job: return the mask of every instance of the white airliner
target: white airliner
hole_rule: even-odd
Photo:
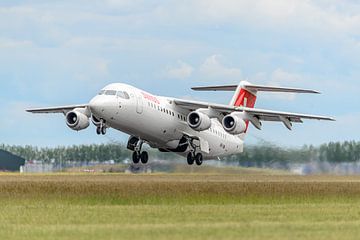
[[[254,108],[257,92],[263,91],[272,92],[299,93],[313,93],[318,94],[319,92],[311,90],[254,85],[242,80],[239,85],[200,87],[192,88],[197,91],[236,91],[229,105],[226,105],[156,96],[130,85],[119,83],[111,84],[102,89],[88,104],[34,109],[26,110],[33,113],[63,113],[66,118],[67,126],[74,130],[78,131],[88,128],[91,120],[96,127],[97,134],[106,134],[106,128],[113,128],[130,135],[127,148],[133,152],[132,158],[135,164],[141,162],[145,165],[148,161],[148,153],[141,150],[144,143],[165,152],[174,152],[186,157],[189,165],[196,164],[201,165],[204,160],[214,159],[243,152],[244,139],[250,123],[260,130],[262,126],[262,121],[269,121],[282,122],[290,131],[293,123],[302,123],[304,119],[327,120],[334,122],[333,118],[327,117],[258,109]]]

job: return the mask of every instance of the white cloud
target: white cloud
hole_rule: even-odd
[[[0,48],[5,48],[3,49],[10,48],[28,47],[34,46],[33,45],[32,41],[22,40],[18,41],[20,40],[8,39],[0,38]]]
[[[276,29],[287,27],[305,27],[311,29],[315,29],[323,31],[346,31],[349,33],[353,31],[359,32],[360,16],[359,11],[360,5],[353,1],[323,1],[323,2],[311,0],[260,0],[256,1],[248,0],[244,0],[240,1],[236,0],[191,0],[191,5],[188,0],[185,4],[191,6],[190,12],[194,14],[195,18],[201,21],[223,23],[228,23],[233,25],[248,24],[265,27],[268,26],[276,27]]]
[[[241,78],[242,74],[240,69],[231,67],[228,67],[223,64],[221,60],[222,57],[219,55],[213,55],[209,57],[208,57],[200,67],[199,70],[200,75],[207,79],[212,80],[233,81],[237,82],[241,80]]]
[[[108,68],[109,62],[107,60],[103,59],[97,59],[94,64],[95,64],[95,68],[98,73],[104,75],[105,75],[109,74],[109,70]]]
[[[271,76],[270,83],[276,85],[292,85],[297,84],[302,82],[302,78],[300,75],[292,73],[290,73],[280,68],[279,68],[272,72]]]
[[[264,72],[260,72],[258,73],[253,77],[252,77],[250,81],[254,82],[256,85],[256,83],[260,83],[273,86],[288,87],[295,87],[306,88],[306,86],[304,86],[304,78],[300,75],[295,73],[291,73],[286,71],[281,68],[278,68],[269,74]],[[275,98],[279,99],[288,100],[290,101],[295,99],[296,95],[295,94],[285,93],[263,93],[263,96],[267,98]]]
[[[113,53],[121,54],[128,53],[135,54],[140,54],[144,56],[149,55],[153,58],[154,54],[165,57],[168,56],[180,58],[191,56],[196,52],[206,48],[205,44],[194,41],[182,40],[178,39],[172,40],[163,39],[157,36],[153,37],[123,37],[125,36],[117,37],[93,36],[95,37],[72,37],[63,42],[63,47],[79,52],[79,51],[90,52],[98,51],[100,49],[103,51],[110,51]]]
[[[201,80],[217,82],[223,81],[234,83],[239,82],[243,76],[249,76],[249,81],[256,83],[319,89],[325,93],[318,99],[325,104],[319,104],[314,113],[322,110],[326,113],[353,112],[359,100],[357,93],[360,73],[357,71],[360,60],[360,3],[352,0],[189,0],[148,1],[142,0],[47,1],[43,0],[22,2],[7,0],[10,4],[0,4],[0,30],[2,34],[0,38],[0,75],[4,81],[13,83],[10,87],[18,93],[14,98],[31,96],[33,100],[46,104],[67,104],[87,101],[91,94],[108,81],[126,81],[149,86],[149,90],[170,91],[164,83],[155,87],[148,83],[157,80],[157,76],[152,75],[160,72],[171,78],[194,80],[191,85],[200,84]],[[13,122],[5,121],[9,129],[21,122],[22,116],[18,115]],[[329,129],[327,124],[319,134],[326,141]],[[303,134],[302,142],[309,142],[309,131],[305,126]],[[204,95],[204,100],[213,101],[218,95]],[[293,100],[293,96],[280,94],[274,97]],[[295,106],[308,108],[310,104],[299,101]],[[335,97],[339,90],[347,93],[339,100]],[[14,112],[21,111],[22,106],[10,105]],[[180,89],[172,90],[172,94],[188,94]],[[32,126],[42,126],[43,122],[36,119]],[[275,102],[266,101],[271,108],[282,105],[270,105]],[[294,138],[291,134],[291,138],[283,138],[283,143]],[[324,110],[329,105],[334,107],[329,110]],[[192,66],[186,62],[198,63]],[[164,70],[169,63],[175,63]],[[269,131],[269,136],[273,136],[273,131]],[[226,61],[222,55],[230,58]],[[190,84],[185,82],[178,85]],[[219,99],[226,95],[220,95]]]
[[[178,61],[177,66],[169,67],[167,68],[166,73],[167,77],[171,78],[180,79],[184,79],[188,78],[192,75],[193,71],[194,70],[192,66],[182,61]]]

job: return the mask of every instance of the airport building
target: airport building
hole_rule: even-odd
[[[7,172],[13,172],[20,171],[21,166],[24,166],[25,164],[25,159],[3,150],[0,150],[0,171]]]

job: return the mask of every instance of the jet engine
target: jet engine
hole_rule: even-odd
[[[236,135],[244,133],[246,131],[247,125],[244,120],[237,116],[232,114],[231,114],[224,117],[222,123],[224,130],[233,135]]]
[[[188,125],[193,129],[197,131],[203,131],[209,129],[211,126],[211,121],[210,117],[203,113],[196,111],[194,111],[188,114],[187,121]]]
[[[88,116],[83,113],[82,113],[79,111],[74,110],[72,111],[67,113],[66,116],[66,120],[67,126],[71,128],[72,130],[79,131],[87,128],[90,124]]]

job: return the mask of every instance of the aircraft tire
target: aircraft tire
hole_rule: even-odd
[[[189,152],[187,156],[187,162],[189,165],[193,165],[195,160],[192,152]]]
[[[99,127],[97,127],[96,130],[97,135],[100,135],[101,133],[101,128]]]
[[[195,158],[195,161],[198,166],[202,165],[203,161],[203,155],[200,153],[198,153]]]
[[[102,135],[106,135],[107,130],[106,127],[102,127],[101,129],[101,133]]]
[[[141,153],[140,157],[141,161],[143,164],[147,164],[149,159],[149,156],[147,152],[145,151]]]
[[[140,160],[140,154],[138,152],[134,151],[132,157],[133,162],[134,164],[138,164]]]

